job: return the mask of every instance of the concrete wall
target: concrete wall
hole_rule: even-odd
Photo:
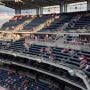
[[[88,0],[87,3],[87,10],[90,11],[90,0]]]

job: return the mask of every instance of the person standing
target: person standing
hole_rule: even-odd
[[[84,55],[82,55],[79,57],[80,61],[80,69],[85,69],[87,65],[88,61],[87,62],[87,57]]]

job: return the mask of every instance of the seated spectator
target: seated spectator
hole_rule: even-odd
[[[87,57],[84,55],[82,55],[79,57],[80,61],[80,69],[85,69],[87,65]]]
[[[47,47],[46,49],[45,47],[45,51],[47,54],[51,54],[52,50],[51,47]]]
[[[60,51],[63,53],[68,53],[70,50],[66,48],[65,47],[64,49]]]
[[[55,57],[53,53],[53,49],[51,48],[46,49],[48,50],[47,54],[49,55],[49,59],[53,61],[54,61]]]
[[[75,51],[72,49],[70,50],[69,51],[69,52],[71,56],[76,55]]]
[[[25,38],[24,45],[27,50],[29,50],[29,48],[31,45],[30,39],[29,38]]]
[[[48,37],[49,38],[48,34],[46,34],[45,39],[45,41],[48,41]]]
[[[54,62],[55,62],[55,57],[53,53],[52,52],[49,56],[49,59]]]
[[[42,58],[45,51],[45,48],[41,48],[40,50],[40,54],[39,54]]]

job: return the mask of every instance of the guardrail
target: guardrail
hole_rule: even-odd
[[[41,57],[39,57],[32,55],[21,53],[11,51],[5,50],[0,50],[0,53],[3,53],[13,55],[15,57],[21,57],[26,58],[32,60],[34,60],[40,63],[44,63],[52,65],[56,67],[64,69],[68,71],[68,72],[72,72],[71,71],[75,74],[74,75],[82,79],[87,88],[88,89],[85,89],[79,85],[79,87],[78,85],[74,83],[74,84],[72,82],[73,85],[77,86],[76,85],[80,88],[83,90],[90,90],[90,82],[89,84],[88,79],[84,72],[78,69],[72,68],[66,65],[59,62],[53,62],[50,60],[45,59]],[[32,69],[31,68],[36,70],[35,68],[25,65],[22,63],[19,64],[19,63],[11,61],[10,62],[3,60],[5,61],[1,60],[0,62],[3,62],[4,64],[4,62],[8,64],[13,64],[18,65],[28,68]],[[58,75],[53,75],[45,71],[41,70],[36,69],[39,71],[40,72],[42,72],[52,76],[56,77],[61,80],[62,80],[61,77],[57,76]],[[72,83],[70,82],[69,80],[69,83]]]
[[[81,45],[81,49],[84,51],[90,51],[90,43],[85,43],[82,47]]]

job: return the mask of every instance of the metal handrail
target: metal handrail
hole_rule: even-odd
[[[84,72],[78,69],[73,68],[73,69],[68,66],[67,66],[64,64],[59,63],[51,62],[51,60],[48,60],[44,58],[37,56],[27,54],[15,52],[6,50],[2,50],[1,52],[0,50],[0,53],[3,53],[10,54],[16,57],[18,56],[26,58],[37,61],[40,63],[42,62],[45,63],[50,64],[57,67],[67,70],[69,72],[71,70],[72,70],[74,74],[78,77],[80,77],[83,81],[87,88],[87,90],[90,90],[90,84],[87,79],[88,78]]]

